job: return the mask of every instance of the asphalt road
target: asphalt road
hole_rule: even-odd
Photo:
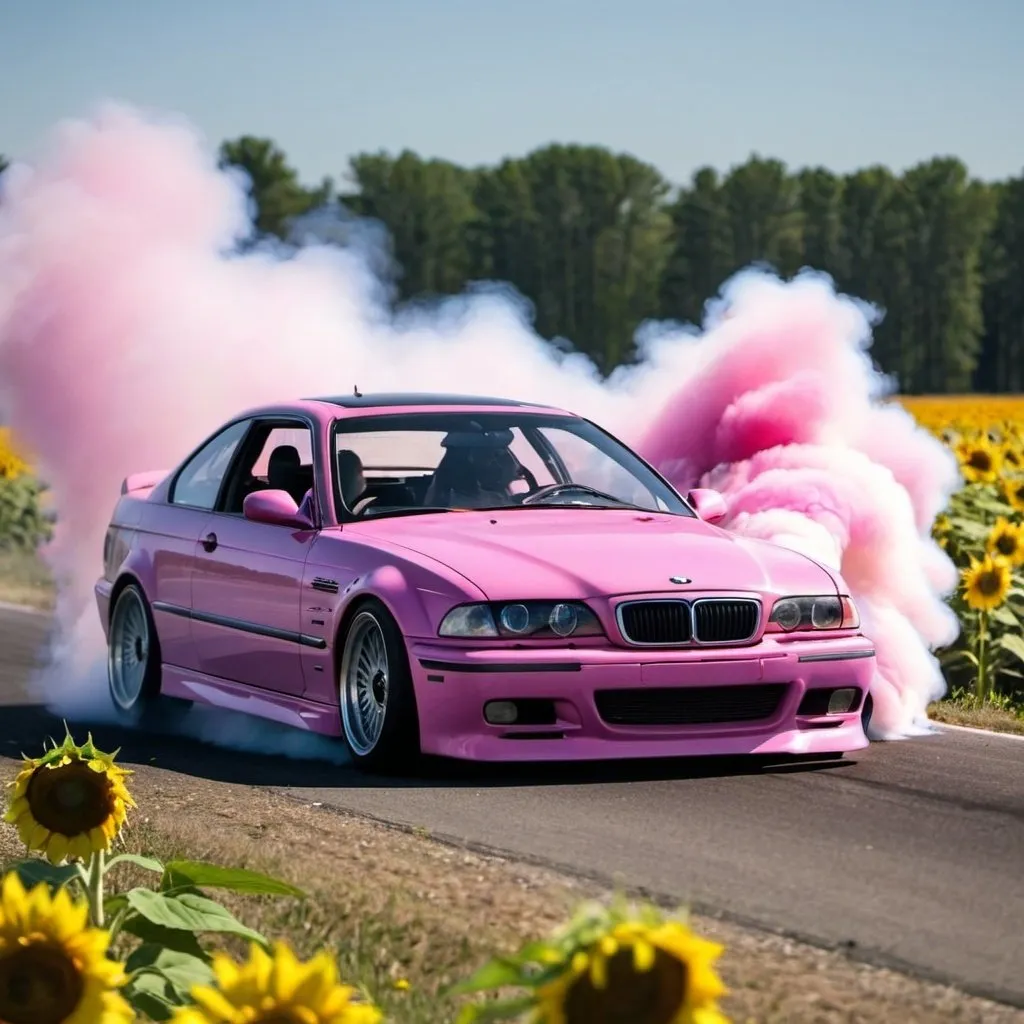
[[[876,744],[850,761],[826,767],[750,769],[712,761],[534,769],[437,768],[418,781],[369,779],[336,764],[228,751],[178,737],[128,734],[108,725],[96,732],[106,746],[123,745],[121,759],[200,776],[269,787],[294,797],[430,830],[436,836],[502,851],[606,881],[621,881],[659,896],[690,901],[694,907],[826,945],[846,947],[854,957],[904,969],[1024,1008],[1024,741],[959,731],[898,743]],[[44,617],[0,611],[0,752],[34,751],[62,726],[27,696],[25,681],[48,630]]]

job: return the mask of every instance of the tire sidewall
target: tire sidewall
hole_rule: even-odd
[[[337,679],[342,737],[353,763],[360,767],[383,772],[402,770],[411,767],[420,754],[418,713],[405,638],[390,612],[382,602],[375,598],[365,600],[357,607],[345,632]],[[350,742],[346,716],[349,662],[352,628],[362,614],[370,614],[383,635],[388,662],[388,696],[383,725],[375,746],[365,754],[356,753]]]
[[[173,725],[189,711],[192,702],[167,697],[161,694],[162,672],[162,657],[159,638],[150,606],[142,587],[133,582],[128,584],[119,592],[111,613],[107,649],[107,669],[108,691],[115,713],[125,724],[141,727]],[[123,707],[115,698],[111,684],[112,668],[112,647],[113,627],[118,607],[129,592],[133,592],[135,599],[139,601],[146,619],[149,636],[149,646],[146,673],[141,690],[135,702],[128,708]]]

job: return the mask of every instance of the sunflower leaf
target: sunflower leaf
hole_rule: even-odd
[[[182,1005],[183,1000],[178,997],[169,981],[158,974],[144,973],[130,979],[121,992],[137,1012],[156,1022],[162,1022],[170,1020],[176,1008]]]
[[[80,877],[80,873],[76,864],[71,864],[56,866],[40,858],[29,858],[11,865],[7,870],[15,872],[26,889],[30,889],[41,883],[46,883],[53,890],[62,888]]]
[[[130,906],[140,915],[152,923],[170,929],[193,933],[206,932],[238,935],[266,946],[267,941],[263,935],[240,922],[225,907],[206,897],[192,892],[185,892],[174,896],[141,888],[137,888],[127,893]]]
[[[996,622],[1002,625],[1014,628],[1019,628],[1020,624],[1018,618],[1010,608],[1003,604],[997,608],[992,610],[989,614],[990,621]]]
[[[1002,649],[1024,662],[1024,640],[1019,633],[1007,633],[1000,637],[999,642]]]
[[[463,1007],[457,1020],[457,1024],[476,1024],[480,1022],[507,1020],[517,1018],[535,1005],[535,997],[531,994],[483,1003],[469,1004]]]
[[[496,957],[484,965],[466,980],[455,985],[449,990],[451,994],[458,995],[489,990],[522,984],[524,979],[524,971],[518,957]]]
[[[135,978],[145,974],[154,974],[164,978],[183,999],[187,999],[193,986],[210,984],[213,980],[213,972],[206,959],[176,950],[169,950],[158,944],[144,943],[133,951],[125,963],[125,970]]]
[[[144,943],[158,946],[204,959],[210,959],[193,932],[157,924],[138,914],[130,909],[121,926],[121,931],[133,935]],[[124,901],[127,905],[127,896]]]
[[[163,864],[159,861],[153,858],[149,858],[133,854],[126,853],[120,854],[111,859],[105,866],[105,872],[110,870],[114,865],[124,862],[133,864],[144,869],[155,873],[162,874],[165,869]]]
[[[167,894],[176,889],[186,889],[194,887],[222,888],[239,893],[305,897],[305,892],[284,882],[264,874],[239,868],[231,868],[205,862],[177,860],[166,863],[159,890]]]

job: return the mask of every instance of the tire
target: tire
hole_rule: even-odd
[[[404,637],[393,618],[381,602],[371,598],[360,605],[347,628],[339,670],[338,687],[342,733],[353,763],[361,769],[386,774],[410,770],[420,758],[420,746],[417,707]]]
[[[869,692],[865,698],[862,708],[861,717],[861,722],[865,735],[871,740],[868,732],[872,717],[873,709],[873,697]]]
[[[173,724],[188,711],[192,703],[163,696],[160,691],[162,670],[159,640],[149,605],[139,586],[132,582],[120,591],[111,612],[108,634],[108,650],[107,669],[109,694],[117,716],[127,724],[144,727]]]

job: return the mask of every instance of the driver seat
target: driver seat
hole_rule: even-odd
[[[301,476],[301,459],[297,448],[290,445],[280,445],[274,449],[269,458],[267,475],[269,490],[284,490],[292,496],[297,504],[301,504],[307,488]]]

